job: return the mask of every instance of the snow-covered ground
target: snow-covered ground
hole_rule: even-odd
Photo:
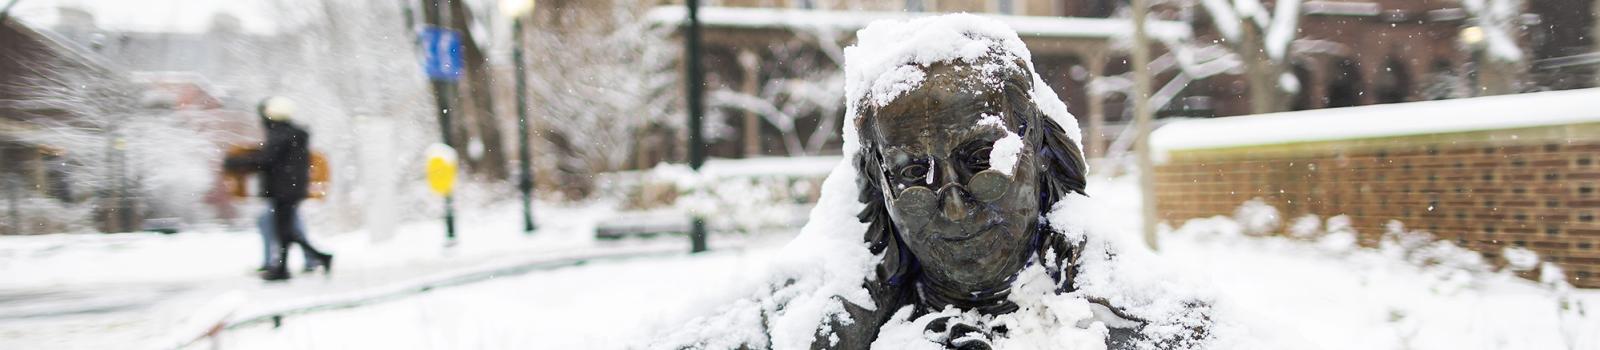
[[[1337,225],[1285,225],[1306,238],[1264,237],[1247,234],[1260,216],[1246,214],[1243,222],[1223,217],[1194,221],[1161,235],[1159,261],[1216,289],[1216,307],[1237,320],[1249,335],[1275,348],[1310,349],[1600,349],[1600,293],[1544,285],[1495,270],[1463,253],[1420,241],[1378,248],[1356,248]],[[777,241],[743,249],[725,250],[703,255],[608,262],[539,272],[445,290],[380,305],[294,317],[276,330],[264,324],[227,333],[221,341],[224,348],[571,348],[604,349],[646,346],[656,332],[679,327],[682,320],[707,313],[732,296],[739,283],[763,274],[762,267],[777,253]],[[1089,213],[1136,233],[1138,205],[1132,182],[1125,179],[1093,179],[1090,194],[1114,204]]]
[[[445,245],[443,224],[436,219],[402,223],[389,240],[375,242],[362,230],[330,234],[312,227],[314,243],[337,255],[332,276],[302,275],[286,283],[263,283],[252,274],[261,261],[261,239],[253,229],[238,231],[188,232],[172,235],[137,233],[111,235],[93,234],[66,234],[0,237],[0,322],[0,349],[27,348],[103,348],[134,344],[140,348],[164,348],[201,333],[201,316],[219,321],[228,309],[238,318],[340,300],[359,299],[414,288],[420,284],[511,267],[611,254],[686,252],[688,243],[679,237],[611,242],[594,240],[594,225],[616,215],[612,205],[602,203],[571,207],[540,205],[536,211],[541,230],[530,236],[521,231],[520,206],[510,203],[479,208],[465,208],[458,213],[458,239],[454,245]],[[713,247],[738,243],[733,239],[713,239]],[[215,310],[218,299],[232,300],[227,310]],[[299,255],[292,251],[290,268],[299,269]]]
[[[0,237],[0,275],[7,276],[0,288],[30,288],[92,284],[175,282],[245,276],[261,264],[261,238],[253,227],[240,230],[213,230],[167,235],[154,233],[98,234],[64,234]],[[540,232],[549,234],[523,235],[516,205],[502,205],[480,210],[460,210],[458,221],[459,234],[456,246],[446,251],[444,225],[436,219],[402,223],[389,241],[374,242],[365,231],[330,233],[314,227],[310,230],[313,244],[336,255],[336,270],[354,269],[401,264],[425,265],[459,256],[489,255],[539,247],[581,245],[592,241],[594,217],[610,213],[603,207],[567,208],[548,206],[538,207],[537,212],[545,225]],[[296,250],[289,255],[291,268],[299,268],[301,257]]]
[[[757,274],[776,248],[776,243],[757,248],[719,251],[703,255],[595,264],[547,271],[444,290],[396,302],[357,309],[290,318],[278,330],[264,324],[223,335],[222,349],[335,349],[360,348],[407,349],[616,349],[638,344],[655,330],[674,327],[671,321],[683,318],[685,311],[712,307],[702,304],[734,289],[731,284],[747,275]]]

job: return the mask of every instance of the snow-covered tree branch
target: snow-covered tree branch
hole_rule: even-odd
[[[1516,41],[1515,36],[1520,25],[1523,4],[1523,0],[1462,0],[1463,7],[1474,16],[1476,23],[1483,33],[1483,41],[1490,58],[1503,62],[1521,62],[1524,58],[1524,54]]]
[[[679,50],[666,39],[675,28],[655,25],[638,19],[644,14],[640,7],[623,0],[607,13],[584,13],[583,16],[614,16],[608,21],[595,21],[616,25],[532,26],[527,28],[526,43],[532,64],[528,65],[531,117],[538,121],[540,143],[536,147],[554,155],[553,159],[539,159],[568,179],[587,179],[598,173],[622,169],[636,150],[641,131],[654,125],[681,131],[680,96],[673,91],[679,82],[674,66]]]
[[[776,60],[784,64],[761,67],[763,75],[772,77],[753,94],[726,89],[711,92],[707,100],[709,106],[726,108],[754,114],[781,133],[787,153],[792,156],[815,155],[823,151],[824,145],[834,137],[843,101],[843,75],[840,69],[843,55],[835,32],[826,28],[794,28],[798,38],[783,45],[770,46],[768,53]],[[816,127],[804,133],[797,129],[798,120],[816,117]]]
[[[1217,44],[1225,46],[1240,57],[1250,88],[1250,99],[1253,113],[1262,113],[1287,110],[1291,96],[1299,91],[1299,82],[1290,72],[1290,50],[1298,29],[1301,0],[1277,0],[1270,11],[1258,0],[1199,0],[1199,5],[1211,19],[1213,25],[1222,38]]]

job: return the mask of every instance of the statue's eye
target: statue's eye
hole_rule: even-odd
[[[926,176],[928,172],[928,167],[922,164],[910,164],[900,168],[897,175],[901,181],[912,181],[919,180]]]
[[[993,147],[988,145],[975,148],[967,154],[968,164],[971,169],[975,169],[979,171],[988,169],[990,165],[990,155],[992,152]]]

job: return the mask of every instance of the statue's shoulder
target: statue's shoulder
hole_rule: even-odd
[[[862,306],[839,298],[838,302],[842,303],[849,319],[830,319],[823,323],[823,328],[818,330],[817,336],[810,349],[869,349],[871,344],[876,340],[882,326],[887,323],[896,311],[911,303],[911,294],[908,288],[891,286],[886,284],[869,282],[863,285],[875,303],[872,307]]]

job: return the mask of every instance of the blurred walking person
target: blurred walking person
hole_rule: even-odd
[[[301,230],[296,230],[298,221],[298,205],[308,197],[311,157],[309,147],[309,133],[292,121],[295,107],[293,101],[282,97],[271,97],[262,101],[258,108],[266,133],[266,139],[261,148],[255,151],[226,159],[224,166],[230,170],[259,172],[262,195],[269,200],[270,229],[274,240],[266,242],[272,255],[266,270],[261,273],[262,278],[269,281],[285,280],[290,277],[286,262],[287,253],[291,244],[297,244],[313,259],[307,259],[308,271],[318,265],[326,272],[331,270],[332,255],[321,252],[310,244]]]

